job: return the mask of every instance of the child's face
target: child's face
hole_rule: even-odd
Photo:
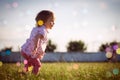
[[[51,17],[46,21],[45,25],[47,29],[52,29],[52,28],[54,24],[54,17],[55,16]]]

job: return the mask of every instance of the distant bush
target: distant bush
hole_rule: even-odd
[[[111,47],[112,51],[115,45],[118,45],[119,47],[120,43],[120,42],[114,41],[113,41],[109,43],[101,44],[101,45],[98,50],[98,51],[102,52],[106,52],[106,48]]]
[[[12,51],[12,47],[6,47],[0,50],[1,52]]]
[[[86,44],[82,41],[81,40],[77,41],[71,41],[68,43],[67,50],[69,52],[83,52],[88,48],[84,45]]]
[[[49,40],[47,46],[46,45],[46,50],[44,51],[49,52],[54,52],[57,47],[55,44],[53,44],[51,40]]]

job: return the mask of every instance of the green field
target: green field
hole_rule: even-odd
[[[18,66],[15,64],[2,64],[0,67],[0,80],[120,80],[120,63],[109,63],[105,62],[107,63],[42,63],[42,68],[41,66],[40,74],[37,76],[36,76],[30,73],[32,72],[30,71],[26,74],[24,75],[19,72],[21,72],[23,68],[23,64],[22,64],[19,66]]]

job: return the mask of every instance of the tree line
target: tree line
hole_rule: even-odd
[[[87,46],[84,44],[86,43],[81,40],[77,40],[79,41],[72,41],[68,42],[68,44],[66,48],[67,50],[67,52],[85,52],[87,50]],[[106,52],[106,49],[111,46],[114,47],[112,46],[116,45],[120,46],[120,42],[115,41],[111,41],[113,42],[105,43],[101,44],[99,47],[98,51],[101,52]],[[49,52],[55,52],[56,48],[57,50],[57,45],[56,44],[51,41],[53,40],[49,40],[47,46],[46,45],[46,50],[44,51]],[[7,48],[9,47],[5,47],[5,48],[0,50],[1,51],[9,51],[7,50],[12,51],[12,47]]]

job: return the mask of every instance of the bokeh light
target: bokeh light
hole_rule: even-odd
[[[11,51],[9,50],[4,51],[6,52],[6,55],[10,55],[11,53]]]
[[[118,45],[114,45],[113,48],[114,50],[118,49]]]
[[[109,71],[106,72],[106,77],[111,77],[112,75],[113,74]]]
[[[106,52],[110,52],[111,50],[110,46],[109,48],[108,46],[105,50]]]
[[[111,52],[107,52],[106,55],[107,58],[111,58],[112,57],[112,53]]]
[[[18,62],[15,64],[19,67],[21,64],[22,63]]]
[[[0,60],[0,68],[3,64]]]
[[[33,67],[34,66],[30,66],[29,68],[28,66],[28,71],[32,71]]]
[[[101,8],[103,9],[107,9],[108,6],[107,5],[105,2],[101,2],[100,5]]]
[[[116,51],[117,54],[120,54],[120,49],[119,47]]]
[[[27,64],[29,62],[26,60],[24,60],[24,64]]]
[[[18,6],[18,3],[17,2],[13,2],[12,6],[15,8],[19,7]]]
[[[73,70],[74,68],[75,70],[79,68],[79,65],[78,64],[74,64],[73,66]]]
[[[113,73],[114,75],[118,75],[119,73],[119,69],[115,68],[114,70],[113,68]]]

